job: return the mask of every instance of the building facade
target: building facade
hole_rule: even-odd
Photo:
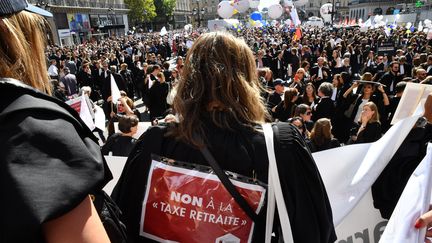
[[[335,7],[334,11],[336,12],[334,15],[334,22],[336,23],[345,19],[349,16],[349,0],[330,0],[332,1],[326,0],[310,0],[307,4],[299,8],[303,10],[304,10],[305,13],[307,17],[318,16],[316,17],[321,17],[320,14],[320,10],[321,6],[327,3],[333,3]]]
[[[115,36],[123,36],[129,29],[127,15],[129,11],[123,0],[96,0],[92,1],[88,0],[29,0],[30,3],[45,9],[53,13],[53,18],[48,19],[52,30],[53,38],[55,43],[62,46],[64,45],[68,46],[73,45],[80,44],[93,39],[98,39],[102,37]]]
[[[393,15],[395,9],[403,10],[409,9],[410,5],[405,4],[406,1],[398,0],[350,0],[349,5],[349,14],[350,18],[358,20],[361,19],[364,21],[368,19],[370,16],[377,15]]]
[[[174,18],[174,24],[173,28],[175,29],[179,29],[190,23],[190,19],[192,14],[191,0],[177,0],[176,2],[176,6],[173,14]]]
[[[207,27],[208,20],[219,18],[217,11],[220,0],[189,0],[192,10],[192,14],[190,17],[190,21],[194,26],[198,26]]]

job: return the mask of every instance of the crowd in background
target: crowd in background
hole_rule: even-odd
[[[236,36],[244,39],[255,54],[257,73],[262,85],[262,97],[265,101],[273,120],[292,122],[300,129],[313,152],[335,147],[346,144],[372,142],[378,140],[388,129],[406,84],[410,82],[432,84],[432,44],[425,33],[420,31],[412,32],[402,27],[397,27],[389,33],[382,28],[370,29],[362,32],[359,28],[321,29],[310,28],[302,30],[301,37],[292,30],[276,26],[261,28],[249,28],[233,31]],[[110,38],[71,47],[49,47],[46,54],[50,62],[48,72],[52,79],[59,80],[56,92],[57,96],[65,100],[79,93],[79,89],[89,86],[92,91],[90,97],[92,101],[102,105],[106,114],[109,136],[114,134],[112,123],[121,117],[135,115],[140,121],[153,121],[175,113],[169,106],[175,94],[177,82],[181,79],[184,59],[193,42],[207,30],[199,29],[195,31],[175,31],[161,36],[157,33],[138,34],[117,38]],[[124,91],[121,102],[114,106],[111,101],[111,73],[120,90]],[[141,115],[137,110],[133,102],[141,98],[147,110]]]

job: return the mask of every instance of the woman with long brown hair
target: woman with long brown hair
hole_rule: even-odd
[[[272,109],[273,115],[273,117],[279,120],[280,121],[286,121],[293,116],[296,107],[296,103],[295,103],[298,98],[298,93],[297,89],[293,88],[288,88],[284,93],[284,100],[280,102],[277,106]]]
[[[166,127],[152,127],[143,134],[129,157],[130,158],[114,191],[115,199],[123,213],[125,222],[128,228],[128,238],[133,242],[149,242],[148,237],[141,233],[144,227],[141,220],[145,190],[160,191],[155,187],[146,188],[153,154],[177,161],[183,161],[199,165],[210,165],[199,150],[206,146],[219,166],[224,170],[267,183],[268,161],[264,136],[261,127],[269,118],[266,108],[260,96],[260,84],[258,80],[253,53],[244,41],[236,38],[230,34],[221,32],[213,32],[201,35],[189,51],[185,60],[184,70],[178,85],[178,89],[173,106],[179,121]],[[288,123],[280,123],[279,127],[278,139],[280,146],[276,157],[283,193],[287,195],[286,206],[290,215],[294,242],[334,242],[336,238],[332,221],[331,211],[327,196],[317,169],[298,130]],[[252,242],[264,242],[265,230],[265,213],[260,211],[255,226]],[[179,227],[184,227],[184,233],[193,234],[195,239],[203,239],[206,235],[197,235],[194,227],[186,229],[187,218],[179,219]],[[151,218],[152,223],[157,223],[160,218]],[[201,242],[214,242],[216,239],[206,239]],[[313,234],[303,234],[305,228]],[[200,224],[199,220],[191,224]],[[166,233],[173,235],[171,231]]]
[[[96,138],[81,120],[76,112],[63,102],[50,96],[51,88],[46,67],[45,55],[47,22],[44,17],[30,12],[29,6],[25,0],[1,0],[0,6],[0,145],[2,149],[0,154],[1,176],[0,190],[4,196],[2,198],[2,214],[0,234],[1,242],[88,242],[110,242],[89,195],[102,187],[109,172],[104,171],[102,155]]]
[[[341,146],[340,145],[339,141],[335,138],[333,136],[331,130],[332,128],[330,119],[326,118],[321,118],[315,122],[314,126],[310,134],[310,144],[311,152],[316,152],[320,151],[337,147]]]

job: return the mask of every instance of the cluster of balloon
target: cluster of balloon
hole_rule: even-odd
[[[258,2],[259,5],[259,1],[253,0],[233,0],[229,1],[227,0],[223,0],[225,1],[221,1],[218,5],[218,9],[217,11],[219,16],[224,19],[228,19],[232,17],[234,15],[238,13],[245,13],[250,7],[255,6],[259,6],[254,2]]]
[[[253,11],[255,12],[251,13],[250,18],[255,21],[261,21],[262,19],[262,14],[258,11]]]
[[[268,9],[268,16],[272,19],[277,19],[281,17],[283,13],[284,9],[283,8],[280,4],[273,4],[275,5],[271,5]]]
[[[245,13],[249,8],[256,9],[260,4],[260,0],[224,0],[219,3],[217,12],[220,17],[224,19],[229,19],[234,15],[238,13]],[[268,16],[272,19],[277,19],[281,17],[284,11],[283,7],[279,4],[274,4],[268,7]],[[255,21],[262,21],[262,14],[258,11],[254,11],[250,16],[251,19]]]

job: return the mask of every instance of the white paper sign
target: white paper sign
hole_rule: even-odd
[[[422,112],[422,110],[417,110],[418,108],[423,109],[425,101],[428,95],[432,93],[432,85],[421,84],[413,83],[407,83],[407,85],[402,96],[399,104],[395,112],[395,114],[391,123],[392,125],[404,118],[409,117],[413,115],[417,112]]]

